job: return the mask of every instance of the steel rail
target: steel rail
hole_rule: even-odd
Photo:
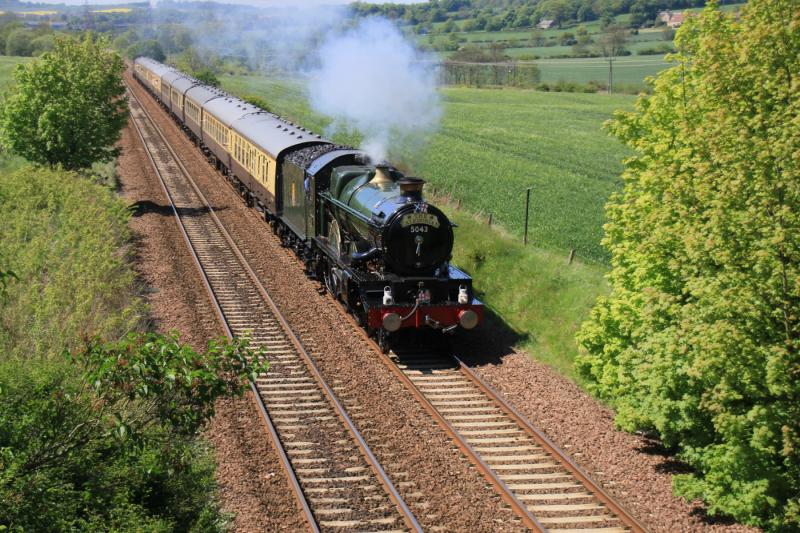
[[[183,239],[201,278],[207,295],[219,322],[229,340],[233,340],[234,336],[224,315],[206,274],[175,205],[174,199],[168,189],[164,178],[147,146],[140,126],[135,119],[131,119],[146,154],[157,177],[167,200]],[[314,533],[319,533],[319,528],[309,506],[292,467],[285,449],[281,444],[274,426],[253,380],[249,378],[250,392],[254,401],[262,416],[262,422],[265,426],[270,436],[273,447],[277,454],[284,472],[289,482],[297,504],[304,517],[309,528]],[[136,99],[142,109],[147,112],[129,85],[129,94]]]
[[[595,498],[605,504],[624,525],[633,533],[647,533],[647,529],[626,509],[618,503],[559,447],[529,421],[480,376],[454,353],[448,353],[441,359],[452,361],[460,373],[470,381],[511,420],[519,425],[525,433],[583,485]],[[506,502],[514,501],[519,503],[520,509],[516,505],[512,505],[526,524],[534,530],[544,531],[548,530],[506,484],[459,432],[438,410],[391,356],[383,352],[374,340],[365,333],[352,318],[348,317],[361,334],[371,345],[382,361],[404,384],[423,406],[432,415],[470,460],[472,460]],[[526,515],[535,523],[532,527],[526,519]]]
[[[497,403],[500,408],[513,420],[519,424],[526,432],[556,459],[561,462],[562,466],[580,481],[599,500],[615,513],[619,519],[629,527],[633,533],[647,533],[646,529],[631,513],[615,500],[560,448],[530,422],[497,391],[455,354],[449,355],[457,362],[460,371],[476,384],[484,393]]]
[[[449,437],[454,441],[456,445],[476,467],[481,474],[485,477],[500,496],[520,518],[525,526],[534,531],[546,532],[546,529],[498,476],[464,438],[416,386],[410,379],[391,359],[388,355],[383,353],[370,337],[364,335],[380,355],[382,360],[390,371],[400,380],[429,414],[442,428]]]
[[[300,342],[273,300],[210,205],[169,143],[161,129],[155,122],[126,80],[131,95],[137,102],[191,187],[205,205],[209,214],[224,237],[261,296],[279,322],[300,356],[304,361],[343,422],[393,503],[397,506],[401,516],[410,529],[417,532],[423,531],[416,518],[403,499],[328,384],[324,380],[316,364]],[[316,521],[302,490],[286,453],[282,446],[272,421],[254,382],[250,380],[253,395],[291,485],[304,515],[312,531],[319,531]],[[206,290],[228,338],[233,339],[232,332],[186,230],[174,204],[173,199],[146,143],[140,128],[134,118],[133,122],[150,161],[159,178],[162,188],[170,202],[171,209],[177,221],[185,242],[190,250],[193,260],[201,275]]]

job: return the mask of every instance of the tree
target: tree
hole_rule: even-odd
[[[545,38],[542,30],[538,28],[534,28],[531,34],[531,45],[534,47],[538,47],[543,46],[545,42]]]
[[[133,44],[128,47],[125,53],[128,58],[133,59],[144,56],[161,62],[165,61],[166,56],[162,49],[160,44],[155,39],[150,39],[148,40],[140,41]]]
[[[673,479],[677,492],[688,499],[703,498],[712,514],[724,514],[774,532],[800,530],[800,286],[800,91],[800,14],[796,0],[752,0],[743,8],[740,22],[720,12],[714,3],[678,30],[676,65],[658,75],[651,96],[640,97],[632,113],[618,113],[609,130],[636,152],[625,164],[623,192],[613,195],[608,205],[605,244],[612,254],[609,296],[600,299],[578,337],[584,350],[576,365],[593,392],[616,407],[618,424],[628,430],[651,429],[694,470]]]
[[[0,471],[0,521],[10,531],[221,531],[213,522],[219,515],[213,496],[213,473],[196,438],[214,413],[216,399],[242,396],[249,388],[248,378],[267,369],[260,355],[242,342],[210,342],[206,353],[198,353],[174,336],[131,335],[121,341],[105,344],[95,340],[62,363],[34,358],[30,361],[0,361],[0,448],[3,467]]]
[[[31,43],[33,39],[32,31],[20,28],[13,31],[7,36],[5,49],[6,51],[6,55],[13,56],[30,56],[32,51]]]
[[[220,83],[219,79],[216,74],[212,69],[208,68],[203,68],[199,70],[192,73],[195,78],[205,84],[210,85],[215,87],[219,87]]]
[[[570,32],[563,32],[559,37],[559,44],[562,46],[568,46],[577,43],[576,39],[574,34]]]
[[[485,26],[485,31],[499,31],[503,29],[505,25],[504,17],[500,16],[495,16],[488,20]]]
[[[16,83],[0,110],[0,121],[3,141],[9,148],[32,162],[74,170],[90,167],[93,163],[112,159],[118,153],[112,146],[119,138],[128,116],[124,85],[121,76],[125,66],[119,55],[110,50],[108,40],[87,35],[81,39],[61,37],[56,40],[53,51],[44,54],[39,60],[18,67],[14,75]]]
[[[35,38],[31,42],[31,54],[35,56],[39,56],[54,49],[55,43],[55,36],[51,33],[49,33]]]

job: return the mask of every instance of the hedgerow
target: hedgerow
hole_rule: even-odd
[[[605,243],[612,255],[611,295],[600,299],[578,337],[585,350],[577,365],[594,392],[617,407],[617,421],[624,429],[654,429],[695,471],[674,478],[674,487],[681,496],[705,499],[712,514],[728,514],[741,521],[776,531],[800,531],[800,152],[800,11],[796,0],[752,0],[744,7],[740,22],[724,15],[713,4],[679,30],[675,66],[657,77],[652,95],[639,98],[634,112],[618,114],[609,130],[636,151],[626,163],[623,191],[610,198]]]

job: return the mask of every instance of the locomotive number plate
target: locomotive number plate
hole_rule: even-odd
[[[415,213],[417,212],[404,215],[401,220],[401,226],[405,228],[412,225],[419,225],[421,224],[431,226],[438,228],[440,225],[440,221],[436,215],[428,213]]]

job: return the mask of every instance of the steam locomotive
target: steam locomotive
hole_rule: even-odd
[[[151,59],[142,56],[134,61],[134,77],[158,100],[221,173],[234,185],[249,205],[259,211],[285,246],[291,247],[304,262],[308,274],[324,283],[325,287],[385,348],[390,334],[405,329],[433,329],[445,332],[474,328],[483,320],[483,304],[474,297],[471,277],[450,263],[454,240],[453,225],[444,213],[423,198],[424,180],[406,176],[385,163],[374,164],[364,152],[336,144],[312,132]]]

